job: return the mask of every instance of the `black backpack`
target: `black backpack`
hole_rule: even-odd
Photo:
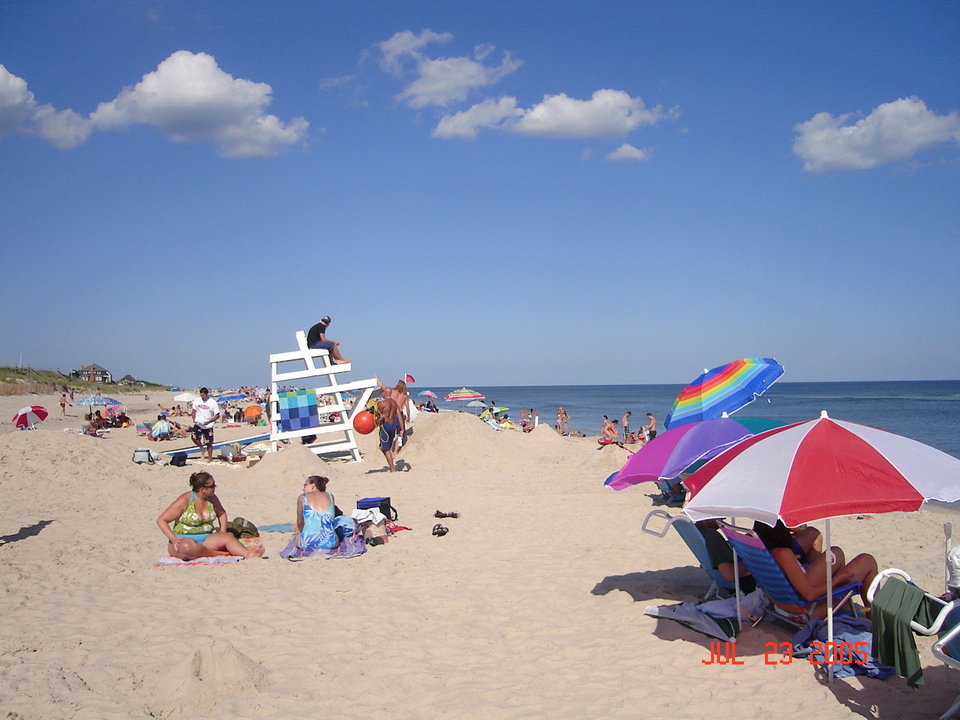
[[[169,463],[170,465],[180,467],[186,466],[187,462],[187,454],[184,452],[178,452],[173,455]]]

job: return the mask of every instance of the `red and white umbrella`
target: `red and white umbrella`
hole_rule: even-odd
[[[20,409],[13,417],[12,422],[18,428],[25,429],[35,425],[47,418],[48,414],[47,410],[41,406],[28,406]]]
[[[918,510],[926,500],[957,501],[960,497],[960,460],[924,444],[884,430],[829,418],[824,411],[819,419],[776,428],[743,441],[712,460],[684,481],[691,493],[683,512],[695,521],[712,518],[745,517],[773,526],[780,518],[788,527],[825,519],[824,547],[831,548],[829,518],[853,515]],[[828,641],[833,641],[832,593],[832,563],[826,563]]]
[[[711,461],[684,481],[691,494],[683,511],[694,520],[722,517],[746,517],[773,526],[779,518],[789,527],[807,522],[841,516],[917,510],[927,500],[955,501],[960,499],[960,460],[930,446],[890,432],[850,422],[830,419],[824,412],[819,419],[773,429],[743,441]]]

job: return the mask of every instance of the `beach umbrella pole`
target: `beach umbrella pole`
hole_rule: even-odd
[[[739,580],[740,575],[739,571],[738,558],[735,548],[733,552],[735,583],[735,589],[738,637],[739,635],[742,624],[741,603],[741,596]]]
[[[950,566],[949,553],[951,548],[952,530],[952,523],[944,523],[943,527],[945,538],[945,583],[944,588],[946,594],[951,592],[949,585],[950,575]]]
[[[825,660],[831,661],[830,652],[830,648],[834,646],[833,608],[832,583],[833,566],[835,562],[835,557],[832,551],[830,528],[830,521],[828,517],[825,524],[826,561],[825,565],[826,569],[827,617],[827,628],[828,640],[826,648],[827,656]],[[828,683],[832,683],[834,678],[833,666],[832,662],[827,662]]]

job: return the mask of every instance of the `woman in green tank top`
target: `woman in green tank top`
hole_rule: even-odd
[[[201,557],[223,556],[258,557],[263,555],[263,548],[246,548],[231,534],[221,530],[227,526],[227,513],[215,493],[216,484],[211,474],[202,470],[190,476],[191,490],[180,495],[157,519],[157,524],[168,540],[168,551],[171,556],[186,560],[191,560]]]

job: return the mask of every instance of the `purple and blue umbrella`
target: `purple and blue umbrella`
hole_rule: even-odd
[[[725,413],[730,414],[746,406],[769,388],[784,372],[783,367],[773,358],[742,358],[704,372],[678,394],[673,406],[664,423],[664,428],[671,429],[693,422],[722,417]]]
[[[724,417],[690,423],[664,432],[639,449],[619,472],[608,477],[604,484],[619,491],[639,483],[674,480],[696,463],[714,458],[745,439],[785,424],[779,421],[761,418],[731,418]]]

